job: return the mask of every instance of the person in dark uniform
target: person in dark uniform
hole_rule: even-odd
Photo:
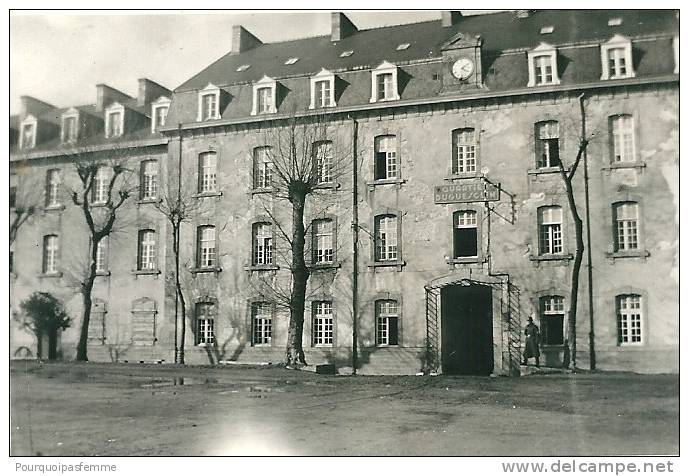
[[[528,358],[534,357],[536,361],[536,366],[540,367],[540,349],[539,351],[540,335],[539,328],[533,322],[532,317],[529,317],[527,326],[525,328],[526,344],[524,354],[523,365],[528,365]]]

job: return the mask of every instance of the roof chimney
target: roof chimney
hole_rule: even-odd
[[[532,15],[534,11],[532,10],[517,10],[516,13],[516,17],[520,19],[527,18],[528,18]]]
[[[101,111],[111,104],[118,101],[122,102],[131,99],[131,97],[124,93],[104,84],[96,84],[97,91],[96,106],[96,111]]]
[[[441,14],[442,27],[449,27],[457,24],[460,19],[462,15],[460,11],[442,11]]]
[[[346,15],[341,12],[331,12],[331,41],[336,42],[350,36],[358,31],[357,27],[352,23]]]
[[[23,120],[29,114],[36,116],[44,112],[51,109],[55,109],[55,106],[39,100],[30,96],[25,95],[20,97],[21,106],[20,109],[20,116]]]
[[[234,25],[232,28],[232,43],[231,54],[238,54],[254,48],[263,44],[262,42],[247,30],[240,25]]]
[[[137,102],[137,106],[141,107],[151,103],[152,102],[162,96],[168,97],[172,94],[170,90],[147,78],[141,78],[138,80],[139,84]]]

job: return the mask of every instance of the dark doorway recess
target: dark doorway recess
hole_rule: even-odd
[[[494,366],[492,326],[492,289],[488,286],[473,284],[468,286],[452,285],[444,287],[441,292],[441,307],[442,337],[441,350],[442,370],[444,374],[473,375],[488,375],[492,373]]]

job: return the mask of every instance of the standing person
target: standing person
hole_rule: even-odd
[[[535,357],[536,361],[536,366],[540,368],[540,352],[539,348],[540,336],[539,328],[533,322],[533,318],[529,316],[527,326],[525,327],[526,343],[524,354],[523,365],[528,365],[528,358]]]

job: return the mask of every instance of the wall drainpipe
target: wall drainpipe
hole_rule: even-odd
[[[356,119],[352,117],[352,267],[352,355],[351,361],[352,367],[352,374],[356,375],[358,366],[358,236],[359,232],[358,215],[358,163],[357,152],[358,130],[358,123]]]

